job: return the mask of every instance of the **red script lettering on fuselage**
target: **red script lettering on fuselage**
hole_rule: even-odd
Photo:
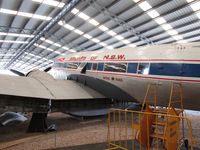
[[[68,60],[73,61],[83,61],[87,58],[84,56],[80,56],[82,57],[72,57]]]

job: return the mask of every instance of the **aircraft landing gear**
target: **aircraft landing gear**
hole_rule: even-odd
[[[47,128],[47,113],[33,113],[32,116],[27,132],[46,132]]]

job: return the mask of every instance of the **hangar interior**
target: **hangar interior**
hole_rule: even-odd
[[[49,0],[15,0],[17,1],[0,0],[0,15],[1,25],[0,23],[1,65],[1,69],[8,69],[12,68],[24,73],[26,73],[35,68],[43,70],[52,65],[53,61],[57,56],[84,51],[92,51],[102,49],[114,49],[124,47],[133,47],[151,44],[160,44],[177,42],[182,43],[195,41],[199,41],[199,26],[200,12],[199,14],[200,5],[199,1],[187,0],[150,0],[146,1],[132,0],[100,0],[79,0],[69,1],[65,0],[61,1]]]
[[[149,45],[173,44],[178,45],[183,43],[200,42],[200,0],[0,0],[0,70],[11,70],[19,75],[26,76],[34,69],[38,69],[46,72],[54,63],[55,59],[61,56],[65,57],[70,54],[75,54],[79,52],[89,52],[99,50],[114,50],[120,48],[133,48]],[[92,120],[87,120],[76,119],[68,117],[69,126],[65,125],[66,117],[58,113],[49,116],[51,124],[55,120],[55,122],[60,125],[61,132],[57,131],[53,133],[35,135],[30,134],[26,139],[12,141],[10,130],[0,130],[0,140],[6,135],[5,140],[0,141],[0,149],[22,149],[41,149],[72,148],[69,146],[77,146],[73,149],[94,149],[94,145],[98,148],[95,149],[122,149],[127,150],[131,148],[134,149],[134,142],[130,141],[128,133],[133,133],[133,129],[140,130],[140,134],[133,135],[139,142],[135,149],[140,149],[142,144],[146,149],[150,149],[153,139],[165,145],[167,150],[175,150],[178,143],[180,149],[188,148],[190,146],[197,145],[196,149],[200,148],[200,134],[196,133],[197,141],[194,142],[190,128],[194,131],[198,131],[199,112],[194,112],[191,116],[194,123],[195,129],[193,129],[188,119],[183,114],[183,109],[176,117],[172,117],[171,122],[173,127],[165,130],[173,133],[170,136],[176,135],[175,144],[170,137],[161,137],[160,134],[152,135],[148,135],[150,131],[157,129],[157,126],[166,126],[156,120],[152,121],[152,112],[148,111],[142,114],[144,116],[149,116],[142,120],[146,126],[140,124],[134,125],[133,120],[134,120],[133,111],[125,110],[120,111],[116,109],[112,112],[108,113],[108,118],[104,118]],[[64,95],[64,88],[68,91],[75,89],[79,89],[85,92],[85,104],[80,97],[78,102],[82,108],[86,103],[99,104],[98,98],[105,98],[105,97],[89,88],[85,91],[87,85],[84,81],[84,86],[71,84],[67,89],[64,84],[58,83],[59,87],[57,90]],[[50,93],[57,88],[52,88],[54,84],[53,79],[39,72],[35,79],[40,81],[39,77],[46,77],[47,81],[41,83],[45,85],[52,84],[48,101],[42,101],[39,105],[44,106],[48,102],[49,105],[54,105],[58,108],[71,108],[74,104],[73,100],[62,104],[53,102],[54,94]],[[42,84],[37,90],[36,94],[38,97],[46,95],[39,90],[44,88]],[[22,105],[26,98],[19,97],[14,104]],[[88,93],[97,98],[97,101],[91,102],[87,96]],[[176,109],[170,109],[167,113],[167,115],[177,115]],[[34,105],[35,97],[30,97],[31,104],[27,103],[23,106],[30,106]],[[28,127],[28,123],[19,127],[19,132],[23,132],[23,129]],[[166,117],[166,114],[162,115],[158,113],[155,118],[161,118]],[[74,91],[69,94],[65,94],[69,96],[77,96]],[[172,85],[170,103],[172,103],[173,85]],[[147,109],[148,103],[144,100],[143,106]],[[186,125],[186,134],[188,139],[185,139],[185,131],[182,131]],[[147,96],[150,92],[148,90],[142,94]],[[182,106],[182,94],[180,91],[180,102]],[[131,129],[127,128],[127,123],[132,124]],[[53,124],[49,130],[56,130]],[[115,131],[115,123],[120,131]],[[101,104],[108,103],[106,98]],[[50,86],[44,86],[48,92]],[[115,139],[115,133],[119,135],[118,139]],[[76,83],[82,78],[75,78]],[[42,120],[46,120],[47,112]],[[137,113],[140,121],[141,113]],[[200,82],[198,77],[194,82]],[[143,135],[142,128],[147,135]],[[33,124],[35,125],[38,120],[36,119]],[[182,91],[182,86],[177,89]],[[122,133],[122,128],[127,131]],[[84,143],[84,147],[78,147]],[[18,83],[24,81],[19,79]],[[152,124],[150,129],[149,121]],[[12,81],[8,77],[7,81]],[[18,103],[19,98],[22,103]],[[126,122],[127,117],[130,122]],[[181,127],[177,127],[180,122]],[[70,134],[72,138],[66,136]],[[113,139],[117,143],[112,143]],[[180,137],[184,138],[179,141]],[[30,76],[34,75],[34,71]],[[45,122],[42,126],[46,126]],[[93,135],[94,139],[90,139]],[[91,141],[93,145],[87,141]],[[194,60],[199,62],[200,60]]]

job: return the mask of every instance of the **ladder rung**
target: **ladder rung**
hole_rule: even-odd
[[[178,101],[173,101],[170,103],[177,103],[182,101],[180,100],[176,100]]]
[[[166,124],[166,122],[163,122],[159,121],[157,122],[153,122],[153,125],[161,126],[165,126]]]
[[[164,141],[165,138],[163,134],[157,133],[152,133],[154,134],[150,134],[150,137],[161,139],[163,139]]]
[[[152,111],[156,113],[161,113],[166,114],[167,113],[167,109],[157,109],[155,110]]]

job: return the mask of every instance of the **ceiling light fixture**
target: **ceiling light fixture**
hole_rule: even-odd
[[[155,10],[150,10],[152,11],[148,11],[147,13],[151,18],[155,18],[161,15]]]
[[[145,1],[141,3],[140,2],[139,6],[142,10],[143,8],[143,11],[146,11],[152,8],[152,6],[146,1]]]

